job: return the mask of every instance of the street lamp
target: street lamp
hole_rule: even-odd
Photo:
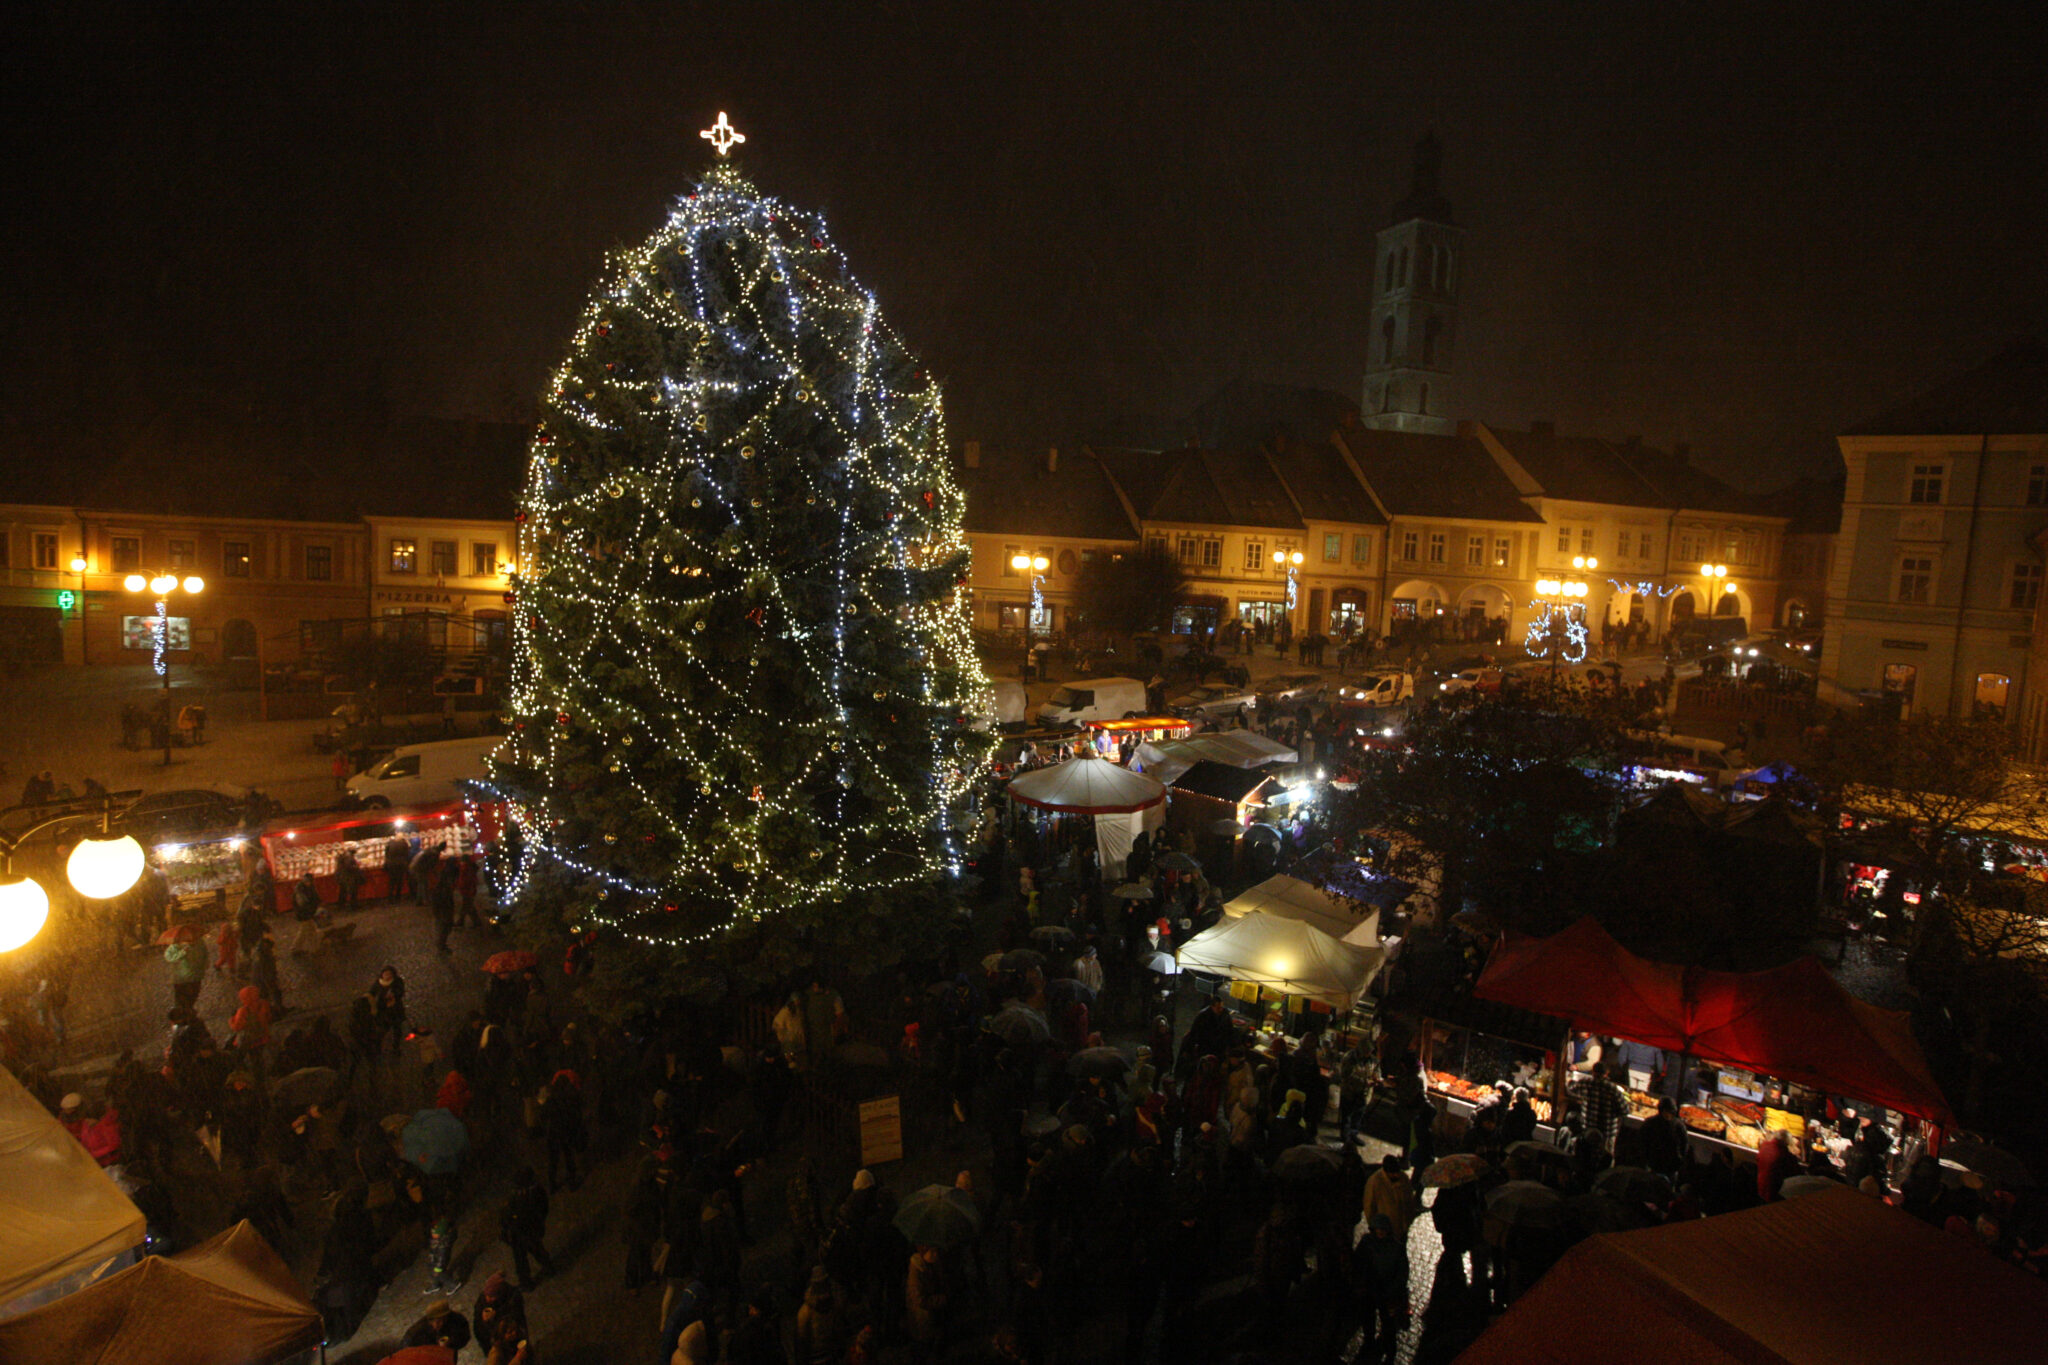
[[[1720,597],[1737,592],[1737,583],[1727,580],[1728,568],[1725,564],[1701,564],[1700,573],[1707,586],[1707,611],[1710,616],[1718,614],[1718,605]]]
[[[1570,662],[1579,663],[1585,660],[1588,634],[1583,622],[1583,604],[1590,586],[1582,580],[1562,579],[1542,579],[1534,584],[1542,614],[1532,620],[1525,636],[1525,651],[1533,656],[1548,651],[1552,665],[1551,671],[1553,684],[1560,664],[1571,653]],[[1597,561],[1585,556],[1575,567],[1597,567]],[[1575,621],[1570,614],[1574,604],[1581,609],[1581,619]]]
[[[1027,681],[1033,676],[1032,639],[1034,619],[1043,609],[1043,576],[1050,566],[1050,560],[1044,555],[1028,555],[1020,553],[1011,558],[1010,567],[1015,571],[1030,575],[1031,601],[1027,613],[1024,630],[1024,649],[1022,675]]]
[[[80,659],[81,665],[89,663],[89,639],[86,617],[86,573],[89,565],[82,548],[80,553],[73,556],[69,562],[69,569],[80,578],[77,599],[81,642]]]
[[[128,574],[123,585],[131,593],[151,592],[156,595],[153,666],[163,681],[162,714],[164,767],[171,765],[171,684],[169,666],[169,599],[173,593],[181,591],[189,596],[196,596],[204,590],[204,580],[195,574],[181,579],[174,574],[166,572],[145,580],[140,573]]]
[[[115,799],[132,799],[138,792],[125,792],[97,798],[101,822],[99,837],[83,839],[70,855],[66,875],[81,896],[107,901],[123,894],[138,881],[146,860],[141,846],[131,835],[112,836],[109,827]],[[48,893],[33,877],[14,877],[12,869],[13,854],[28,839],[44,829],[76,821],[83,812],[76,803],[11,836],[0,835],[0,953],[12,952],[33,940],[47,923],[50,906]]]

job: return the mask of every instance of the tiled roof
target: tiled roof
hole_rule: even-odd
[[[1082,450],[1061,450],[1056,469],[1047,469],[1047,451],[1005,450],[982,446],[976,468],[968,468],[956,454],[953,473],[967,495],[965,526],[969,532],[1010,535],[1036,535],[1133,542],[1139,537],[1101,464]]]
[[[1338,439],[1351,454],[1378,499],[1392,515],[1535,523],[1542,520],[1522,499],[1488,450],[1474,437],[1353,428],[1342,432]]]
[[[1164,452],[1104,451],[1099,455],[1144,521],[1202,525],[1238,525],[1287,530],[1304,529],[1288,495],[1259,452],[1246,450],[1184,449]]]
[[[2048,434],[2048,341],[2031,339],[2012,346],[1982,364],[1846,431],[1846,435],[1927,435]]]
[[[1268,460],[1294,498],[1304,517],[1319,520],[1375,525],[1383,524],[1385,519],[1340,453],[1326,440],[1305,444],[1287,441],[1268,451]]]
[[[1531,475],[1545,495],[1563,500],[1625,506],[1664,508],[1669,505],[1659,491],[1608,443],[1591,437],[1559,435],[1554,430],[1534,429],[1528,431],[1488,427],[1504,449]]]

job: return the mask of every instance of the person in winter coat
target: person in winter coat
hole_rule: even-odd
[[[336,859],[335,876],[337,888],[337,910],[344,912],[352,912],[356,909],[363,879],[363,872],[353,849],[344,847],[338,854]]]
[[[1410,1318],[1409,1285],[1411,1271],[1405,1236],[1397,1234],[1393,1222],[1384,1214],[1371,1217],[1367,1232],[1355,1248],[1354,1259],[1367,1343],[1358,1356],[1361,1365],[1369,1360],[1394,1361],[1400,1337]]]
[[[435,943],[437,950],[444,954],[451,952],[447,939],[453,927],[456,913],[456,894],[452,867],[444,867],[432,874],[431,908],[436,932]]]
[[[252,889],[243,899],[235,917],[234,923],[239,942],[240,957],[245,960],[253,959],[257,943],[266,931],[267,923],[267,903],[258,897]]]
[[[238,977],[243,975],[238,963],[240,941],[234,921],[224,920],[214,940],[215,948],[214,969]]]
[[[378,1039],[389,1033],[392,1055],[397,1057],[401,1050],[406,1016],[404,979],[392,965],[386,965],[368,991]]]
[[[1405,1241],[1409,1225],[1419,1205],[1418,1196],[1400,1158],[1390,1154],[1382,1158],[1381,1166],[1366,1182],[1362,1214],[1368,1222],[1377,1215],[1387,1216],[1396,1234]]]
[[[257,939],[250,960],[250,974],[252,983],[270,1004],[274,1013],[281,1014],[285,1009],[277,967],[275,937],[266,928]]]
[[[501,1237],[510,1248],[521,1292],[529,1292],[533,1286],[528,1261],[537,1261],[543,1273],[553,1277],[557,1268],[543,1245],[550,1202],[532,1167],[522,1167],[516,1176],[515,1189],[502,1211],[500,1223]]]
[[[240,1004],[230,1021],[235,1047],[246,1057],[260,1068],[261,1060],[271,1041],[272,1008],[255,985],[243,985],[237,993]]]
[[[944,1270],[937,1247],[919,1246],[910,1258],[905,1281],[905,1322],[907,1333],[926,1359],[936,1354],[943,1344],[946,1307],[950,1301],[945,1286]]]
[[[795,1365],[837,1365],[843,1358],[851,1337],[851,1324],[838,1287],[822,1265],[813,1268],[796,1321]]]
[[[473,1097],[472,1088],[461,1071],[452,1069],[447,1072],[436,1093],[435,1106],[446,1110],[459,1119],[464,1119]]]
[[[400,900],[407,892],[407,875],[412,857],[412,848],[405,838],[394,835],[384,844],[382,865],[386,875],[385,895],[388,900]]]
[[[523,1323],[525,1318],[523,1294],[511,1284],[503,1271],[492,1273],[486,1281],[473,1306],[471,1316],[476,1339],[481,1344],[495,1341],[501,1320],[512,1319]]]
[[[414,898],[417,904],[427,907],[436,882],[441,859],[441,850],[439,845],[422,843],[422,848],[412,857],[408,872]]]
[[[468,1321],[447,1298],[439,1298],[428,1305],[424,1314],[406,1333],[400,1343],[402,1348],[439,1345],[448,1347],[459,1355],[471,1342],[471,1329]]]
[[[561,1187],[557,1177],[558,1166],[566,1169],[568,1183],[573,1187],[581,1181],[577,1171],[577,1157],[585,1145],[584,1105],[581,1078],[573,1070],[563,1068],[556,1071],[547,1084],[542,1110],[542,1124],[546,1139],[547,1159],[547,1180],[550,1191],[558,1191]]]
[[[292,890],[292,914],[298,926],[289,950],[294,953],[310,952],[319,946],[319,934],[316,922],[320,907],[320,898],[312,876],[308,874],[300,879]]]
[[[188,1009],[194,1008],[209,965],[210,955],[206,945],[195,940],[190,942],[174,942],[165,948],[163,956],[169,968],[175,1004]]]
[[[779,1046],[793,1073],[801,1074],[808,1069],[808,1053],[803,1004],[800,993],[792,992],[783,1006],[774,1016],[771,1025]]]
[[[474,856],[466,856],[457,860],[455,866],[455,888],[459,901],[454,923],[457,927],[468,926],[482,928],[482,923],[476,904],[479,885],[478,859]]]
[[[728,1341],[726,1348],[728,1365],[790,1365],[774,1311],[773,1292],[763,1287],[755,1290]]]

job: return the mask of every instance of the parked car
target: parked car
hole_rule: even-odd
[[[1284,704],[1290,706],[1312,705],[1322,702],[1326,692],[1326,681],[1320,674],[1291,674],[1268,679],[1258,693],[1261,706]]]
[[[1361,678],[1340,686],[1336,704],[1341,707],[1376,709],[1412,701],[1414,696],[1414,676],[1404,671],[1385,671],[1366,674]]]
[[[1077,725],[1085,721],[1126,719],[1144,714],[1148,708],[1145,683],[1125,676],[1075,680],[1061,685],[1049,700],[1040,706],[1036,714],[1038,722],[1045,725]]]
[[[266,817],[274,804],[248,789],[188,788],[147,794],[130,805],[112,822],[113,831],[130,835],[146,847],[170,841],[187,840],[209,834],[225,834]]]
[[[1502,686],[1502,674],[1500,669],[1488,667],[1465,668],[1442,680],[1437,688],[1442,695],[1452,695],[1469,691],[1485,695],[1494,695],[1500,693]]]
[[[483,736],[401,746],[381,762],[349,779],[346,790],[362,806],[372,808],[424,805],[451,800],[463,794],[461,782],[486,778],[485,757],[504,743],[502,735]]]
[[[1247,688],[1217,684],[1197,687],[1168,699],[1168,710],[1184,717],[1199,717],[1211,720],[1235,719],[1246,722],[1259,705],[1259,695]]]

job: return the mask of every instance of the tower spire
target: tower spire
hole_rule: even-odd
[[[1432,129],[1416,142],[1407,196],[1395,205],[1389,225],[1377,234],[1367,367],[1362,405],[1365,425],[1382,429],[1445,433],[1453,429],[1449,403],[1456,324],[1456,302],[1462,271],[1462,230],[1453,224],[1450,204],[1441,191],[1442,145]]]

